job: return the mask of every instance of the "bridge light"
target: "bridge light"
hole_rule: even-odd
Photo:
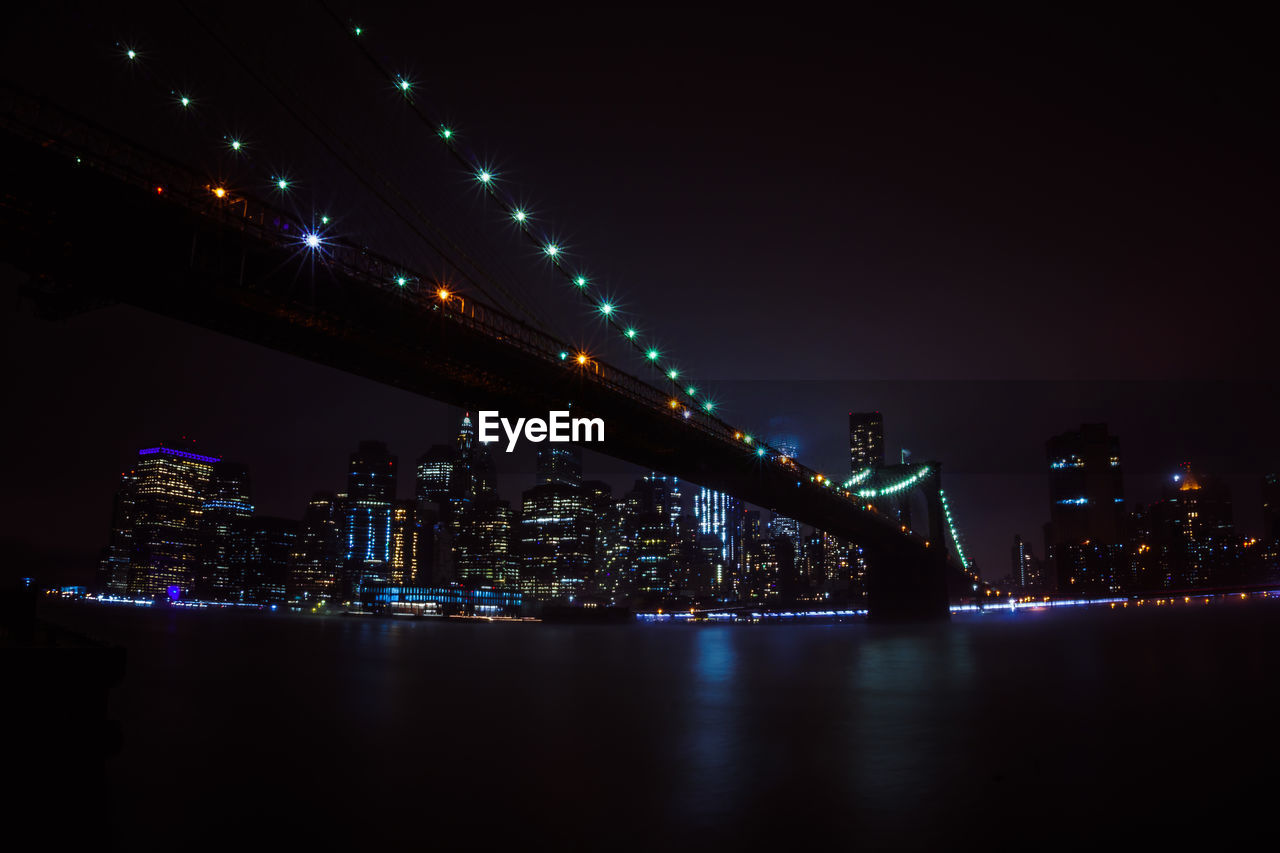
[[[668,377],[672,380],[677,379],[678,375],[678,370],[674,369],[668,370]]]
[[[636,329],[632,328],[628,328],[625,330],[625,334],[628,339],[634,340],[637,334]]]
[[[679,401],[673,398],[669,402],[670,408],[675,409],[679,408],[680,404]]]
[[[521,223],[525,222],[527,218],[527,215],[522,209],[516,208],[512,214],[514,220]]]
[[[229,144],[232,150],[237,152],[241,150],[243,146],[242,142],[237,139],[232,139]]]
[[[353,28],[353,34],[357,37],[361,36],[363,32],[362,28],[358,26]]]
[[[437,290],[437,295],[440,300],[447,302],[451,295],[450,291],[446,288],[442,287]]]
[[[478,172],[476,176],[483,184],[489,184],[493,180],[493,176],[490,172],[483,170]]]
[[[752,436],[749,434],[745,435],[743,440],[749,445],[752,444],[753,440]]]
[[[563,361],[568,359],[568,352],[562,350],[559,354],[559,358]]]
[[[691,410],[687,409],[685,409],[683,413],[683,417],[687,419],[691,417]]]
[[[550,257],[554,258],[559,254],[560,250],[556,244],[550,243],[544,248],[544,252]]]
[[[588,356],[584,353],[579,353],[576,358],[578,365],[584,365],[589,361]]]
[[[397,78],[397,86],[402,92],[406,93],[411,89],[411,83],[407,79],[401,78]]]
[[[326,214],[325,216],[321,216],[321,222],[324,226],[325,225],[329,224],[330,220],[330,219]]]
[[[610,303],[606,302],[601,302],[598,308],[601,314],[607,317],[610,316],[614,309]]]
[[[136,60],[138,56],[137,52],[131,48],[126,51],[126,55],[129,60]]]
[[[215,196],[220,199],[225,198],[227,194],[226,189],[222,187],[215,187],[212,191]]]
[[[575,285],[580,288],[584,288],[588,285],[588,280],[583,276],[577,276],[574,281]]]
[[[278,178],[276,181],[276,185],[280,191],[286,191],[289,189],[290,183],[286,178]]]
[[[714,408],[715,404],[709,400],[704,402],[703,408],[708,412],[711,412]]]
[[[395,279],[398,286],[403,287],[407,284],[407,278],[403,276],[399,276]]]
[[[766,454],[764,448],[757,448],[756,453],[757,457],[762,457]]]
[[[656,361],[660,356],[659,350],[654,349],[650,349],[646,354],[647,358],[651,361]]]
[[[696,396],[698,389],[694,386],[691,385],[687,387],[686,392],[690,397]]]
[[[308,233],[304,238],[304,243],[310,248],[314,250],[319,248],[321,244],[321,239],[316,233]]]
[[[193,101],[190,97],[185,95],[180,95],[178,101],[180,106],[184,108],[188,108],[192,105]]]
[[[439,133],[442,138],[446,140],[452,139],[453,131],[449,127],[445,126],[441,126]]]

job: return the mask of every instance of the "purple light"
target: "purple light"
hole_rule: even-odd
[[[160,453],[167,454],[212,464],[220,461],[219,457],[211,457],[163,447],[140,449],[139,456]]]
[[[177,585],[169,585],[166,590],[169,600],[174,602],[178,601],[181,596],[181,588]]]

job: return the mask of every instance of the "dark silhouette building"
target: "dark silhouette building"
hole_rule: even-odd
[[[1045,529],[1046,551],[1058,593],[1064,595],[1096,595],[1115,591],[1126,572],[1123,479],[1118,438],[1108,432],[1106,424],[1082,424],[1080,428],[1053,437],[1045,444],[1049,473],[1050,520]]]

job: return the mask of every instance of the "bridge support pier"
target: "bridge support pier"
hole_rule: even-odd
[[[921,487],[924,491],[928,512],[928,547],[924,552],[908,547],[886,548],[868,555],[867,591],[868,597],[868,618],[876,622],[899,621],[943,620],[950,617],[947,572],[946,523],[941,501],[940,465],[930,461],[930,474]]]

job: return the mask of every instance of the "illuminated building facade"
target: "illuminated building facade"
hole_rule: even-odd
[[[210,479],[219,458],[161,445],[140,450],[133,472],[133,495],[129,592],[141,596],[190,596],[199,577],[201,561],[201,522],[203,505],[208,498]]]
[[[345,569],[352,583],[371,582],[388,582],[390,569],[391,529],[391,513],[396,484],[396,457],[391,455],[384,443],[376,441],[361,441],[357,451],[350,456],[347,493],[340,503],[340,538],[343,544]]]
[[[249,523],[255,509],[251,503],[249,470],[243,465],[222,461],[213,465],[207,497],[202,506],[201,530],[203,546],[201,576],[197,591],[200,596],[225,601],[242,601],[247,587],[246,573],[253,553],[252,534]]]
[[[458,579],[468,584],[488,584],[503,587],[513,586],[518,581],[511,553],[512,539],[513,513],[508,502],[498,500],[492,493],[465,504],[456,518],[456,533],[452,541],[452,555],[454,570]]]
[[[849,432],[851,473],[856,473],[868,467],[882,467],[885,463],[883,420],[880,412],[849,412]]]
[[[740,561],[741,535],[740,525],[742,510],[740,502],[732,496],[703,487],[694,496],[694,514],[697,526],[697,533],[701,536],[711,536],[721,543],[717,559],[726,574]]]
[[[339,574],[344,552],[339,533],[337,501],[332,493],[316,492],[307,504],[295,549],[291,567],[292,579],[290,590],[291,596],[304,600],[329,600],[339,592]]]
[[[245,578],[245,600],[262,603],[273,603],[287,601],[287,587],[292,565],[293,554],[296,549],[300,523],[292,519],[259,516],[252,519],[251,524],[252,552]]]
[[[580,487],[563,484],[544,483],[524,492],[519,527],[521,578],[526,590],[540,597],[565,597],[578,594],[584,588],[593,558],[592,500]]]
[[[1105,424],[1084,424],[1078,429],[1055,436],[1046,442],[1046,455],[1049,473],[1050,521],[1045,527],[1046,551],[1054,570],[1057,590],[1060,594],[1087,595],[1103,594],[1117,591],[1128,571],[1128,561],[1125,555],[1125,516],[1122,470],[1118,438],[1109,433]]]

